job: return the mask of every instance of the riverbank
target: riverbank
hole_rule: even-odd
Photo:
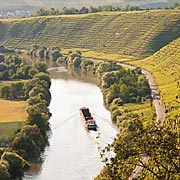
[[[74,72],[70,69],[63,68],[56,68],[50,71],[52,84],[51,87],[51,91],[52,99],[49,108],[53,116],[50,118],[51,132],[49,140],[49,145],[41,155],[43,163],[38,171],[32,167],[29,172],[26,173],[24,180],[57,180],[57,177],[64,180],[86,179],[90,180],[97,176],[103,166],[99,152],[99,146],[102,150],[107,144],[112,143],[118,131],[112,123],[110,113],[105,107],[103,101],[103,97],[100,89],[97,85],[95,79],[90,77],[87,73]],[[99,132],[87,132],[84,127],[78,109],[84,106],[89,107],[99,127]],[[35,163],[35,168],[40,164]],[[98,134],[99,140],[95,139]]]
[[[132,73],[136,71],[141,74],[142,73],[148,82],[151,90],[151,95],[149,99],[149,104],[152,109],[154,100],[155,107],[152,117],[148,117],[149,113],[145,113],[145,110],[140,113],[128,109],[120,110],[119,107],[123,107],[125,103],[120,99],[113,99],[108,93],[112,91],[114,87],[109,89],[109,84],[116,82],[117,86],[116,77],[118,80],[118,73],[116,65],[112,62],[105,62],[103,65],[103,60],[99,61],[95,60],[95,63],[88,59],[81,60],[79,56],[78,61],[71,59],[67,62],[72,67],[74,66],[74,62],[78,62],[80,64],[80,68],[87,73],[90,72],[101,78],[101,87],[104,94],[104,98],[106,105],[110,104],[109,108],[112,114],[112,120],[117,124],[120,129],[120,133],[114,143],[106,148],[105,149],[107,152],[113,147],[116,154],[115,158],[112,158],[111,163],[107,162],[105,157],[107,165],[96,179],[98,180],[105,179],[120,177],[127,178],[131,178],[131,173],[134,172],[133,178],[138,176],[136,175],[145,176],[149,179],[155,175],[148,171],[149,166],[155,174],[159,177],[163,177],[164,169],[161,170],[161,172],[155,172],[156,166],[161,166],[161,164],[156,165],[156,158],[158,157],[154,155],[160,151],[165,151],[168,146],[168,141],[164,140],[167,142],[167,147],[161,146],[159,147],[153,146],[155,140],[148,136],[150,134],[156,137],[156,142],[160,142],[167,138],[172,138],[164,135],[165,134],[174,133],[169,131],[166,127],[162,127],[165,117],[165,113],[163,105],[160,100],[160,97],[152,75],[147,71],[131,66],[131,70],[126,70]],[[162,153],[159,157],[163,159],[162,161],[166,161],[166,154]],[[148,157],[152,159],[151,163],[146,164],[147,156],[143,154],[148,154]],[[138,78],[138,83],[141,82],[142,84],[143,77]],[[123,166],[120,172],[117,168],[122,165]],[[130,65],[122,64],[128,69]],[[172,176],[171,172],[168,172],[168,176]],[[103,75],[103,69],[107,74]],[[122,93],[116,97],[122,97]],[[134,104],[137,109],[137,102]],[[118,93],[118,88],[114,92]],[[144,119],[148,123],[146,124],[144,123]],[[142,174],[139,174],[140,170],[142,170]],[[130,79],[127,83],[131,83]],[[171,168],[175,168],[173,164]],[[143,142],[142,139],[147,139]],[[139,160],[142,160],[140,165]],[[129,91],[127,95],[131,94]],[[141,165],[144,169],[140,168]],[[131,75],[131,81],[133,78]],[[144,100],[142,97],[142,103]],[[157,118],[155,117],[157,112]],[[177,158],[175,155],[173,158]],[[121,73],[121,78],[123,77]],[[131,103],[126,103],[129,105]],[[129,140],[127,143],[127,138]],[[142,159],[142,154],[144,155]],[[126,157],[124,160],[124,155]]]
[[[1,60],[3,63],[3,67],[0,79],[4,81],[3,85],[0,90],[1,96],[4,100],[0,100],[5,106],[0,110],[5,111],[5,118],[2,114],[2,118],[4,118],[7,122],[8,115],[12,122],[15,110],[17,114],[18,112],[18,107],[21,111],[21,103],[24,102],[26,110],[25,117],[27,123],[20,123],[17,128],[14,134],[11,134],[11,138],[5,136],[1,139],[0,158],[0,177],[4,177],[5,180],[21,178],[29,167],[29,162],[38,160],[42,151],[48,143],[48,137],[49,125],[48,121],[51,115],[48,108],[51,99],[51,95],[49,90],[51,83],[46,64],[38,63],[34,64],[34,66],[30,66],[27,62],[22,60],[19,56],[16,55],[8,57],[1,55]],[[8,132],[9,124],[4,124]],[[20,111],[17,116],[23,114]],[[14,108],[13,104],[17,106]],[[7,79],[9,81],[6,83]],[[12,72],[14,73],[7,73]]]

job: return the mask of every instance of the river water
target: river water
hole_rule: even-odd
[[[110,113],[105,108],[103,104],[103,97],[100,89],[96,83],[96,79],[88,75],[61,67],[50,70],[52,81],[51,91],[52,99],[50,106],[50,110],[52,114],[50,121],[52,131],[49,140],[49,146],[47,147],[42,155],[42,162],[32,164],[32,168],[25,174],[24,180],[88,180],[92,179],[99,173],[103,166],[100,157],[100,150],[108,144],[112,142],[117,133],[117,129],[112,125],[110,118]],[[79,114],[79,108],[84,107],[82,106],[89,107],[99,127],[98,132],[88,132],[84,129],[82,121]]]

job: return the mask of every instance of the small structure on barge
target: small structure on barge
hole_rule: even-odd
[[[98,126],[97,125],[89,110],[89,108],[83,107],[84,108],[80,108],[80,114],[83,121],[83,123],[86,129],[89,131],[91,130],[92,131],[97,131]]]

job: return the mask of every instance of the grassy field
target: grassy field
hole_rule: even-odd
[[[24,123],[25,122],[9,122],[5,123],[0,123],[0,139],[7,138],[9,138],[13,136],[15,131],[21,127]]]
[[[133,62],[130,63],[132,63],[142,67],[152,72],[155,78],[156,83],[157,83],[163,100],[165,104],[167,113],[167,117],[171,118],[178,115],[180,116],[180,38],[179,38],[168,45],[164,47],[159,51],[153,55],[145,59]]]
[[[119,107],[119,110],[122,112],[126,112],[125,115],[127,115],[133,113],[138,114],[142,122],[145,127],[150,125],[151,124],[155,124],[156,122],[156,117],[154,105],[152,103],[152,107],[150,102],[148,99],[147,101],[140,103],[136,104],[132,103],[124,104],[124,105]]]
[[[5,86],[11,85],[12,83],[19,82],[17,81],[0,81],[0,89]]]
[[[88,56],[92,55],[92,52],[99,52],[111,54],[115,59],[119,58],[113,54],[118,54],[122,57],[133,57],[146,56],[152,54],[176,38],[180,36],[180,11],[170,10],[155,10],[157,11],[123,12],[101,13],[81,15],[69,15],[57,16],[39,17],[19,19],[4,20],[0,20],[0,31],[1,43],[11,48],[30,49],[31,45],[36,43],[42,46],[58,46],[65,49],[74,48],[87,49],[90,51],[85,53]]]
[[[24,101],[11,101],[0,99],[0,139],[5,138],[11,137],[13,134],[22,123],[26,120],[27,114],[25,110],[26,106],[26,102]]]

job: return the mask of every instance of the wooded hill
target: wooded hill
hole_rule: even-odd
[[[141,56],[146,56],[150,55],[180,36],[180,11],[176,10],[155,10],[151,11],[129,12],[111,12],[81,15],[73,15],[53,16],[18,19],[0,20],[0,43],[1,43],[10,48],[30,49],[32,44],[38,44],[41,46],[56,46],[66,48],[80,48],[102,52],[111,53],[117,53],[122,55]]]

